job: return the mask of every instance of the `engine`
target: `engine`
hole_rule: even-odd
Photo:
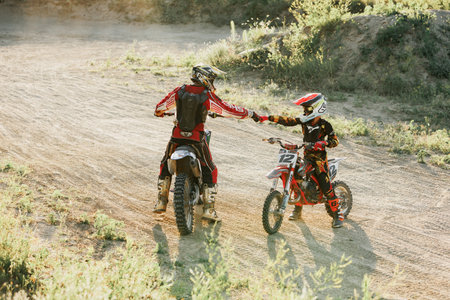
[[[318,195],[317,184],[311,180],[306,180],[302,182],[302,189],[305,195],[307,200],[310,202],[317,203],[318,201]]]

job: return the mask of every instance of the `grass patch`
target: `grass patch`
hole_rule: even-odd
[[[116,252],[99,261],[90,258],[79,260],[75,257],[65,257],[57,262],[53,268],[52,275],[43,281],[43,286],[40,290],[37,298],[42,299],[76,299],[81,296],[96,299],[171,299],[168,290],[170,285],[165,282],[170,280],[160,275],[160,270],[155,258],[144,250],[144,248],[132,243],[128,243],[125,248],[121,248]]]
[[[446,154],[448,155],[435,155],[431,156],[430,163],[431,164],[447,170],[449,170],[450,168],[450,154]]]
[[[5,163],[0,166],[2,172],[7,172],[6,176],[1,177],[0,182],[4,183],[4,187],[0,186],[0,290],[0,294],[8,294],[12,296],[20,293],[30,296],[34,294],[39,285],[39,281],[37,273],[37,269],[41,261],[41,254],[32,251],[29,240],[30,231],[26,225],[27,223],[21,214],[23,212],[27,213],[31,212],[33,194],[31,190],[22,182],[29,169],[25,167],[19,167],[12,163]]]
[[[429,123],[425,122],[426,125],[418,124],[413,121],[409,123],[385,124],[378,124],[374,122],[363,121],[362,119],[351,120],[343,118],[331,118],[330,120],[338,136],[366,136],[373,140],[378,145],[387,146],[390,151],[397,154],[412,154],[417,156],[418,162],[425,163],[430,157],[430,163],[445,169],[449,169],[450,141],[450,132],[446,129],[432,130]]]
[[[38,285],[33,255],[30,249],[30,245],[28,239],[21,228],[20,221],[8,212],[3,205],[0,208],[0,294],[10,293],[14,294],[20,291],[24,291],[29,295],[33,294]]]
[[[93,227],[97,230],[96,235],[99,238],[107,240],[111,240],[126,241],[126,234],[123,230],[124,224],[122,221],[118,221],[104,214],[97,210],[94,217],[94,222]]]
[[[332,294],[342,286],[345,269],[351,262],[350,258],[343,256],[338,261],[331,263],[329,267],[320,267],[310,275],[311,285],[305,280],[301,268],[291,268],[286,257],[288,250],[284,241],[279,245],[274,259],[269,259],[264,269],[256,276],[246,277],[237,265],[230,243],[220,244],[214,235],[207,235],[205,242],[208,255],[208,263],[201,265],[191,272],[191,279],[193,283],[192,294],[192,299],[227,299],[237,295],[239,299],[317,299],[319,294],[322,299],[333,299]],[[369,277],[365,277],[360,291],[354,291],[355,299],[359,299],[360,292],[366,297],[362,299],[375,299],[380,297],[371,290]]]

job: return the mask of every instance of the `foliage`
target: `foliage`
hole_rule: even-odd
[[[339,261],[331,263],[329,268],[321,267],[310,275],[313,285],[311,286],[302,278],[303,274],[300,268],[291,268],[286,257],[288,250],[284,241],[279,244],[275,259],[269,259],[265,268],[258,276],[247,277],[243,276],[242,271],[236,268],[230,245],[218,245],[217,237],[210,235],[206,238],[208,257],[208,264],[202,266],[191,272],[194,285],[192,292],[192,299],[228,299],[232,295],[238,294],[240,299],[317,299],[317,295],[333,294],[333,290],[341,288],[345,269],[351,262],[350,258],[343,256]],[[377,299],[377,295],[371,291],[368,280],[366,277],[362,288],[362,292],[366,299]],[[326,299],[334,299],[328,295]]]
[[[30,169],[26,166],[18,165],[12,162],[5,161],[1,162],[0,160],[0,172],[4,172],[5,173],[9,172],[13,172],[19,176],[23,177],[30,173]]]
[[[22,181],[24,174],[23,170],[29,170],[25,167],[19,167],[12,163],[7,163],[0,167],[4,172],[8,170],[8,177],[1,177],[0,184],[0,279],[0,294],[8,293],[12,295],[23,291],[28,295],[33,294],[38,287],[38,280],[36,272],[37,266],[39,265],[42,253],[35,253],[31,250],[28,236],[30,231],[26,228],[22,228],[22,223],[24,220],[21,215],[14,215],[8,207],[18,207],[19,213],[23,212],[27,213],[31,211],[31,204],[33,197],[33,193]]]
[[[431,164],[447,170],[450,169],[450,154],[446,154],[448,155],[435,155],[431,157],[430,162]]]
[[[15,293],[21,290],[25,290],[29,293],[33,293],[37,286],[35,270],[34,268],[32,255],[30,251],[30,246],[28,240],[21,231],[19,220],[10,214],[2,204],[0,208],[0,293],[10,292]]]
[[[434,25],[435,15],[424,10],[432,8],[444,8],[444,2],[420,0],[414,1],[369,1],[295,0],[289,9],[297,21],[281,25],[268,19],[253,19],[246,23],[249,28],[243,32],[240,38],[235,37],[212,44],[208,50],[216,54],[203,56],[206,61],[237,73],[249,70],[257,70],[267,79],[287,88],[299,88],[303,90],[356,91],[391,97],[397,101],[405,103],[410,115],[415,119],[423,119],[428,116],[435,127],[448,127],[448,122],[450,87],[448,83],[448,77],[450,73],[450,56],[447,52],[449,25]],[[367,35],[364,23],[359,23],[362,17],[382,14],[387,24],[372,36]],[[346,42],[354,38],[355,31],[362,35],[359,49],[352,49]],[[430,109],[422,110],[417,106],[427,100]]]
[[[333,117],[329,119],[338,136],[366,136],[373,140],[376,144],[388,146],[389,151],[398,154],[416,154],[419,162],[426,163],[426,158],[430,158],[430,163],[445,169],[449,167],[450,162],[448,158],[450,154],[450,133],[448,129],[432,130],[429,121],[425,120],[424,124],[419,124],[413,121],[409,123],[385,124],[379,124],[361,119],[351,120],[344,118]]]
[[[192,295],[192,299],[222,299],[232,284],[232,280],[229,274],[230,270],[234,264],[231,255],[231,248],[230,244],[224,245],[219,244],[218,237],[215,235],[214,230],[210,233],[205,234],[206,251],[208,255],[208,260],[206,264],[203,264],[191,271],[191,281],[193,282]]]
[[[349,13],[350,0],[339,1],[329,0],[318,0],[314,1],[306,0],[294,0],[290,8],[290,11],[302,27],[310,27],[313,34],[321,30],[331,29],[341,22]]]
[[[119,249],[116,256],[111,255],[99,261],[91,259],[79,261],[75,258],[67,257],[57,263],[50,277],[43,282],[44,286],[39,292],[38,299],[75,299],[81,296],[93,299],[136,299],[140,298],[151,299],[167,299],[171,298],[168,292],[170,285],[163,281],[169,280],[161,275],[159,266],[156,261],[155,257],[145,252],[144,248],[133,243],[128,243],[125,249]]]
[[[123,232],[124,222],[115,220],[97,210],[94,217],[94,222],[93,226],[97,231],[96,235],[100,238],[107,240],[113,240],[126,241],[126,235],[124,231]]]

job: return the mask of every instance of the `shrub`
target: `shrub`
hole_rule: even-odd
[[[14,294],[20,291],[24,291],[29,295],[34,293],[38,285],[34,260],[39,258],[33,257],[27,237],[25,233],[25,229],[22,229],[19,219],[11,215],[6,209],[3,204],[0,204],[0,292],[3,294],[7,292]]]
[[[84,259],[80,261],[69,257],[66,257],[58,262],[55,266],[50,277],[43,281],[43,288],[41,289],[37,298],[42,299],[77,299],[81,297],[85,297],[91,299],[171,299],[168,290],[171,284],[166,284],[169,280],[161,275],[159,266],[156,261],[155,257],[145,252],[143,248],[132,243],[128,243],[125,249],[119,249],[118,257],[108,256],[102,260],[98,261],[91,259]]]
[[[446,154],[448,155],[433,155],[430,160],[430,162],[431,164],[447,170],[450,169],[450,154]]]
[[[107,240],[113,240],[126,241],[126,235],[122,228],[124,227],[124,223],[121,221],[117,221],[98,211],[94,215],[94,228],[97,229],[97,234],[96,232],[97,237]]]

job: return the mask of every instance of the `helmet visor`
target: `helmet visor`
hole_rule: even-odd
[[[304,106],[304,115],[306,116],[312,113],[313,111],[313,107],[309,106]]]

